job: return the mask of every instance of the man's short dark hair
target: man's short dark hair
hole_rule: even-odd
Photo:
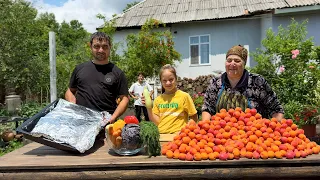
[[[106,34],[102,32],[96,32],[92,34],[91,37],[90,41],[90,45],[92,45],[93,41],[93,39],[98,39],[96,40],[101,41],[106,40],[111,47],[111,42],[110,37]]]
[[[145,76],[143,72],[139,72],[138,75],[139,77],[141,75],[145,77]]]

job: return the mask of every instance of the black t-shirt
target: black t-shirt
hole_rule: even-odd
[[[108,111],[109,113],[113,113],[117,107],[116,98],[120,95],[128,95],[128,84],[124,73],[117,66],[112,63],[110,63],[103,65],[99,65],[95,64],[91,61],[77,65],[72,74],[70,81],[69,88],[77,88],[76,97],[76,103],[83,106],[96,110],[101,111]]]

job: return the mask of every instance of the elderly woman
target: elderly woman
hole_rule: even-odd
[[[259,75],[249,73],[245,68],[248,52],[243,46],[239,45],[233,47],[226,53],[226,60],[225,64],[226,72],[219,77],[216,77],[212,79],[206,91],[205,96],[204,103],[202,107],[202,120],[210,119],[212,115],[224,108],[225,109],[240,107],[244,110],[247,108],[255,108],[263,117],[268,118],[273,117],[279,120],[283,119],[283,108],[278,100],[276,95],[264,78]]]

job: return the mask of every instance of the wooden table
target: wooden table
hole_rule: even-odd
[[[260,179],[320,179],[320,155],[314,155],[304,158],[289,160],[285,159],[257,160],[244,159],[227,161],[222,161],[218,160],[212,161],[208,160],[204,161],[182,161],[174,159],[168,159],[163,156],[148,158],[147,156],[140,154],[136,156],[118,156],[108,153],[108,146],[102,141],[97,141],[92,151],[81,155],[72,154],[33,142],[4,156],[0,157],[0,179],[30,179],[34,180],[59,179]]]

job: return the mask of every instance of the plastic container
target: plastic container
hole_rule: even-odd
[[[68,144],[64,143],[57,143],[47,138],[40,136],[42,137],[37,137],[32,135],[31,132],[36,125],[40,119],[42,117],[49,113],[55,107],[59,100],[60,99],[55,100],[55,101],[48,105],[44,108],[38,113],[34,115],[34,116],[27,120],[19,126],[16,130],[19,133],[23,134],[25,138],[39,143],[45,145],[58,149],[65,151],[76,153],[80,153],[78,150]]]
[[[115,141],[115,137],[109,134],[108,128],[106,128],[105,133],[107,145],[108,149],[109,149],[119,155],[126,156],[134,155],[138,153],[143,151],[144,150],[146,146],[140,141],[139,143],[134,144],[134,149],[131,144],[131,146],[127,145],[121,141],[121,143],[116,145]],[[111,139],[114,138],[113,140]]]

